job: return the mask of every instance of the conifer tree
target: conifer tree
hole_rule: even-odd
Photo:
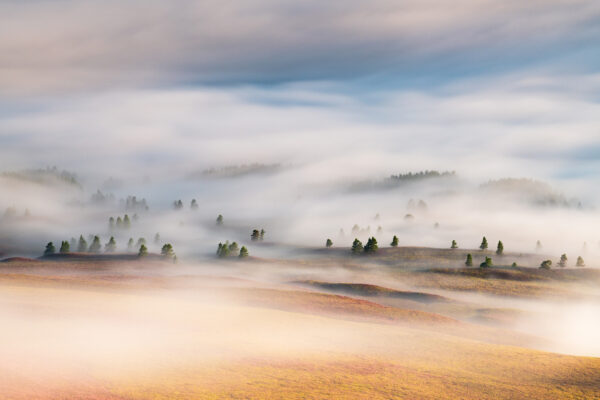
[[[167,243],[163,245],[161,251],[161,255],[171,258],[175,256],[174,249],[173,251],[173,246],[169,243]]]
[[[566,254],[562,254],[559,261],[558,265],[562,268],[566,267],[567,265],[568,258],[567,258]]]
[[[56,251],[55,247],[52,242],[48,242],[50,243],[47,243],[44,253],[44,257],[45,256],[51,255],[56,253]]]
[[[88,251],[88,247],[87,242],[81,234],[80,236],[77,249],[78,252],[86,252]]]
[[[480,249],[482,250],[486,250],[488,247],[488,242],[485,236],[484,236],[480,245]]]
[[[190,209],[195,210],[199,209],[198,208],[198,205],[196,199],[192,199],[190,205]]]
[[[546,260],[542,262],[540,266],[540,269],[551,269],[552,263],[552,261],[550,260]]]
[[[234,255],[238,253],[239,251],[239,247],[237,243],[236,242],[232,242],[229,246],[229,251],[231,255]]]
[[[105,245],[105,252],[114,252],[116,249],[116,242],[113,236],[111,236],[109,240]]]
[[[260,231],[256,229],[252,230],[251,239],[252,241],[256,241],[260,240]]]
[[[490,257],[486,257],[484,262],[480,264],[481,269],[482,268],[486,268],[491,267],[493,266],[492,259]]]
[[[116,222],[116,226],[118,229],[122,229],[123,227],[123,221],[121,217],[119,217],[121,216],[117,217]]]
[[[333,244],[332,240],[328,238],[326,241],[326,248],[330,248],[334,245]]]
[[[451,249],[457,249],[458,247],[456,240],[452,240],[451,247]]]
[[[161,238],[159,233],[156,233],[155,237],[154,238],[154,243],[158,245],[159,243],[160,245],[160,242]]]
[[[148,255],[148,250],[145,244],[141,244],[139,250],[138,255],[139,257],[143,257]]]
[[[503,254],[504,248],[502,241],[499,241],[497,245],[497,247],[496,254],[500,256],[501,255]]]
[[[219,225],[217,226],[223,225],[224,221],[223,215],[219,214],[216,220],[216,225]]]
[[[391,247],[398,247],[399,241],[398,237],[395,235],[394,235],[391,243],[390,244]]]
[[[249,253],[246,247],[244,246],[242,246],[239,252],[239,258],[245,258],[249,256]]]
[[[73,236],[70,240],[69,246],[70,244],[70,249],[73,248],[71,249],[76,249],[77,245],[77,241]]]
[[[260,234],[260,239],[261,241],[264,240],[265,230],[263,229],[261,229]]]
[[[467,254],[467,256],[466,260],[465,265],[469,267],[473,265],[473,261],[472,256],[469,252],[469,254]]]
[[[114,217],[111,216],[109,219],[109,228],[110,230],[114,230],[115,226],[115,221]]]
[[[229,242],[228,241],[225,243],[219,243],[218,247],[217,254],[220,258],[225,258],[229,256],[230,254],[229,246]]]
[[[58,251],[62,254],[65,254],[70,252],[70,245],[68,241],[63,241],[62,240],[60,250]]]
[[[131,222],[129,216],[126,214],[125,213],[123,220],[123,228],[126,229],[130,229],[131,225]]]
[[[97,253],[100,252],[102,246],[101,245],[100,239],[98,236],[94,236],[89,248],[89,252],[93,253]]]
[[[134,240],[135,239],[131,238],[128,240],[127,247],[128,251],[133,251],[134,247]]]
[[[378,249],[378,245],[377,241],[375,237],[372,237],[368,239],[367,243],[364,247],[364,252],[367,253],[375,253]]]
[[[576,262],[576,266],[579,267],[585,267],[585,263],[582,257],[580,256],[579,255]]]
[[[354,239],[351,250],[353,254],[358,254],[362,253],[364,249],[363,246],[362,242],[357,238]]]

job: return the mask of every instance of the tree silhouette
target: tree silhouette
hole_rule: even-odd
[[[239,251],[239,247],[237,243],[236,242],[232,242],[229,246],[229,251],[231,255],[234,255],[238,253]]]
[[[246,247],[244,246],[242,246],[239,253],[239,258],[245,258],[249,256],[249,253]]]
[[[126,229],[130,229],[131,225],[131,222],[129,216],[126,214],[125,213],[123,220],[123,228]]]
[[[502,255],[504,250],[504,247],[502,241],[499,241],[497,245],[496,255]]]
[[[131,238],[128,240],[127,247],[128,251],[133,251],[134,247],[134,240],[135,239]]]
[[[357,238],[354,239],[351,250],[353,254],[358,254],[362,253],[364,249],[363,246],[362,242]]]
[[[488,242],[485,236],[484,236],[480,245],[480,249],[482,250],[486,250],[488,247]]]
[[[139,257],[143,257],[148,255],[148,250],[145,244],[141,244],[139,250],[138,255]]]
[[[484,262],[480,264],[480,267],[483,268],[488,268],[493,266],[492,259],[490,257],[486,257]]]
[[[260,231],[256,229],[252,230],[251,239],[252,241],[256,241],[260,240]]]
[[[566,254],[562,254],[559,261],[558,265],[562,268],[566,267],[567,265],[568,258],[567,258]]]
[[[466,260],[465,265],[469,267],[473,265],[473,261],[472,256],[469,252],[469,254],[467,254],[467,256]]]
[[[544,260],[540,265],[540,269],[551,269],[552,263],[552,261],[550,260]]]
[[[219,214],[216,220],[216,225],[221,226],[219,225],[223,225],[224,220],[222,215],[220,214]]]
[[[190,208],[193,210],[197,210],[198,208],[198,204],[196,200],[197,199],[192,199],[190,204]]]
[[[451,249],[457,249],[458,247],[456,240],[452,240],[451,247]]]
[[[80,236],[77,249],[78,252],[86,252],[88,251],[88,247],[87,242],[81,234]]]
[[[579,267],[585,267],[585,263],[582,257],[580,256],[579,255],[576,262],[576,266]]]
[[[102,246],[100,240],[101,239],[97,236],[94,236],[89,248],[89,252],[96,253],[100,252]]]
[[[399,241],[397,236],[395,235],[394,235],[391,243],[390,244],[391,247],[398,247]]]
[[[111,236],[109,240],[105,245],[105,252],[109,253],[111,252],[115,252],[116,248],[116,242],[113,236]]]
[[[175,257],[175,255],[173,247],[170,243],[167,243],[163,245],[161,251],[161,255],[165,256],[166,257],[171,258]]]
[[[63,241],[62,240],[60,250],[58,251],[62,254],[65,254],[70,252],[70,245],[68,241]]]
[[[333,244],[332,240],[328,238],[326,241],[326,247],[328,248],[330,248],[334,245]]]
[[[56,253],[56,251],[55,247],[52,242],[48,242],[50,243],[47,243],[44,253],[44,257],[45,256],[51,255]]]
[[[378,245],[377,241],[375,237],[372,237],[368,239],[367,243],[364,247],[364,252],[367,253],[375,253],[378,249]]]

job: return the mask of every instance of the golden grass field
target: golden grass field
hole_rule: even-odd
[[[306,268],[311,262],[282,262],[251,260],[245,263],[166,264],[129,261],[36,261],[18,260],[0,265],[0,397],[4,399],[589,399],[600,398],[600,358],[561,354],[537,349],[552,345],[530,334],[511,329],[513,320],[526,310],[465,299],[464,294],[550,299],[564,292],[565,296],[591,295],[593,287],[574,276],[522,277],[528,270],[511,272],[514,276],[484,276],[481,272],[409,269],[386,267],[373,271],[373,264],[353,261],[350,267],[324,259],[312,262],[320,268]],[[347,284],[327,284],[323,277],[343,277]]]

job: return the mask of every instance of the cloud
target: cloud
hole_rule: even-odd
[[[195,1],[85,1],[59,0],[61,1],[3,2],[0,6],[3,23],[0,29],[0,86],[4,93],[18,94],[57,90],[201,83],[258,83],[306,80],[342,80],[380,76],[398,79],[424,74],[442,76],[458,72],[501,68],[551,56],[564,56],[575,50],[596,45],[600,7],[597,2],[588,0],[516,1],[481,1],[463,0],[450,3],[437,0],[373,1],[366,3],[356,0],[336,2],[255,0],[245,2]]]

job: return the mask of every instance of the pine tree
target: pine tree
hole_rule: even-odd
[[[126,214],[125,213],[123,220],[123,228],[126,229],[130,229],[131,225],[131,222],[129,216]]]
[[[486,257],[484,262],[480,264],[480,267],[483,268],[488,268],[493,266],[492,259],[490,257]]]
[[[466,260],[465,265],[469,267],[473,265],[473,261],[472,256],[469,252],[469,254],[467,254],[467,256]]]
[[[357,238],[354,239],[351,250],[353,254],[359,254],[363,252],[363,245],[361,241]]]
[[[114,230],[115,226],[115,221],[114,217],[111,216],[109,219],[109,228],[110,230]]]
[[[503,254],[504,249],[502,241],[499,241],[497,245],[497,247],[496,254],[500,256]]]
[[[78,252],[86,252],[88,251],[88,247],[87,242],[81,234],[80,236],[77,249]]]
[[[70,245],[68,241],[63,241],[62,240],[60,250],[58,251],[62,254],[65,254],[70,252]]]
[[[161,251],[161,255],[171,258],[175,256],[174,249],[173,251],[173,246],[169,243],[163,245]]]
[[[245,258],[249,256],[249,253],[246,247],[244,246],[242,246],[239,252],[239,258]]]
[[[398,247],[399,241],[398,237],[395,235],[394,235],[391,243],[390,244],[391,247]]]
[[[224,221],[223,215],[219,214],[216,220],[216,225],[219,225],[217,226],[223,225]]]
[[[484,236],[480,245],[480,249],[482,250],[486,250],[488,247],[488,242],[485,236]]]
[[[192,199],[190,205],[190,209],[192,210],[196,210],[198,209],[198,205],[196,199]]]
[[[562,254],[559,261],[558,265],[562,268],[566,267],[567,265],[568,258],[567,258],[566,254]]]
[[[367,253],[375,253],[378,249],[378,245],[377,241],[375,237],[372,237],[368,239],[367,243],[364,247],[364,252]]]
[[[576,266],[579,267],[585,267],[585,263],[582,257],[580,256],[579,255],[576,262]]]
[[[114,252],[116,249],[116,242],[114,238],[114,237],[111,236],[109,240],[105,245],[105,252]]]
[[[251,239],[252,241],[256,241],[260,240],[260,231],[256,229],[252,230]]]
[[[332,240],[328,238],[326,241],[326,248],[330,248],[334,245],[333,244]]]
[[[160,245],[160,242],[161,238],[159,233],[156,233],[154,239],[154,243],[158,245],[159,243]]]
[[[70,240],[70,249],[73,248],[71,249],[76,249],[77,245],[77,241],[73,236]]]
[[[457,249],[458,247],[456,240],[452,240],[451,247],[451,249]]]
[[[261,229],[260,234],[260,239],[261,241],[264,240],[265,230],[263,229]]]
[[[513,268],[517,268],[518,266],[516,262],[513,262],[511,266]]]
[[[116,226],[118,229],[122,229],[123,227],[123,221],[121,217],[119,216],[116,221]]]
[[[101,245],[100,239],[98,236],[94,236],[89,248],[89,252],[93,253],[97,253],[100,252],[102,246]]]
[[[236,242],[232,242],[230,246],[229,244],[229,251],[231,255],[234,255],[238,253],[239,251],[239,247],[237,243]]]
[[[552,263],[552,261],[550,260],[546,260],[541,263],[539,268],[542,269],[551,269]]]
[[[219,243],[217,253],[218,257],[223,258],[225,258],[229,256],[230,254],[229,245],[228,241],[225,243]]]
[[[52,242],[48,242],[50,243],[47,243],[44,253],[44,257],[45,256],[51,255],[56,253],[56,251],[55,247]]]
[[[148,251],[147,247],[143,244],[142,243],[139,249],[138,255],[139,257],[143,257],[148,255]]]
[[[134,247],[134,240],[135,239],[131,238],[128,240],[127,247],[128,251],[133,251]]]

